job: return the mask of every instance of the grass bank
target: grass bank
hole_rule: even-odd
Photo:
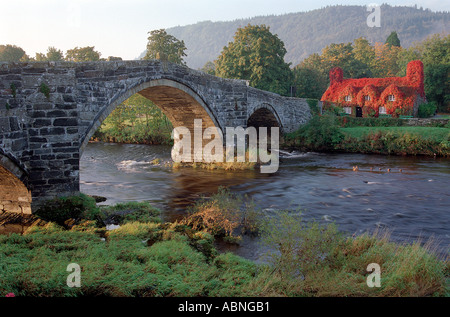
[[[143,125],[144,121],[137,118],[133,125],[127,121],[125,121],[118,127],[106,119],[101,127],[96,131],[91,139],[94,141],[108,142],[130,144],[165,145],[173,145],[173,139],[171,139],[171,125],[163,126],[161,124],[156,126],[150,125]]]
[[[221,235],[232,236],[246,228],[252,218],[254,207],[245,200],[240,200],[225,190],[194,206],[187,221],[179,223],[161,223],[158,218],[160,212],[146,203],[122,204],[99,210],[95,220],[78,219],[69,227],[50,222],[42,227],[32,227],[22,235],[0,236],[0,296],[13,293],[17,296],[118,296],[123,297],[154,296],[232,296],[237,297],[262,296],[448,296],[449,262],[438,258],[430,245],[391,243],[387,235],[363,235],[355,237],[344,237],[334,225],[322,225],[318,223],[306,223],[300,218],[287,211],[280,211],[276,219],[266,219],[258,224],[257,232],[261,237],[261,241],[272,249],[267,255],[267,264],[260,265],[230,253],[219,254],[214,246],[214,238]],[[66,283],[69,273],[66,269],[71,262],[81,266],[81,288],[69,288]],[[366,269],[371,262],[381,266],[381,287],[370,288],[367,284],[371,272]],[[114,230],[106,230],[99,219],[112,221],[121,226]]]
[[[397,155],[405,155],[450,156],[450,129],[448,126],[442,127],[412,127],[402,126],[400,119],[381,119],[377,123],[376,119],[360,121],[358,126],[346,124],[342,125],[342,119],[327,115],[322,116],[315,116],[309,123],[298,130],[287,135],[283,147],[300,149],[304,151],[335,152],[361,153],[372,154]],[[369,126],[359,126],[365,122]]]

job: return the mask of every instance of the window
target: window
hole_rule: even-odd
[[[343,109],[346,114],[352,114],[352,107],[344,107]]]
[[[384,107],[379,107],[379,114],[386,114],[386,108]]]
[[[370,101],[371,99],[372,98],[368,95],[365,96],[365,101]]]
[[[388,95],[388,101],[395,101],[395,96],[393,95]]]
[[[345,96],[344,100],[347,102],[351,101],[352,99],[353,98],[349,95]]]

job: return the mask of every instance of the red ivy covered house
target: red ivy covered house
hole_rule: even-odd
[[[331,104],[338,107],[342,107],[346,114],[357,117],[377,117],[380,115],[391,115],[396,118],[400,115],[409,116],[417,116],[419,104],[426,102],[424,90],[424,79],[423,62],[418,61],[411,61],[407,66],[407,75],[403,77],[373,78],[349,79],[343,79],[343,69],[338,67],[334,68],[330,71],[330,86],[324,94],[321,99],[325,108]]]

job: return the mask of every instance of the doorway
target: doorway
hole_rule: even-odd
[[[363,117],[363,112],[361,107],[356,107],[356,117]]]

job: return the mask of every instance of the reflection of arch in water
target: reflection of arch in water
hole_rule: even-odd
[[[168,208],[164,212],[165,220],[171,222],[179,220],[188,214],[188,208],[203,197],[209,197],[218,192],[219,187],[229,187],[242,185],[253,179],[259,178],[263,179],[270,176],[266,174],[263,174],[256,170],[241,170],[237,171],[217,170],[210,171],[206,170],[186,168],[182,168],[174,173],[174,181],[170,195],[166,199]]]
[[[15,162],[15,160],[1,152],[0,153],[0,212],[10,212],[31,214],[31,193],[25,185],[28,179],[28,174],[24,169]]]

